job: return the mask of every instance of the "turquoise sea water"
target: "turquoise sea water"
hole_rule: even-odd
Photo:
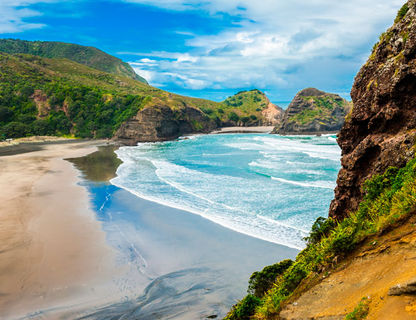
[[[261,239],[299,249],[304,247],[303,239],[317,217],[327,215],[330,202],[333,198],[333,191],[340,166],[340,151],[334,136],[282,136],[263,134],[228,134],[191,136],[174,141],[158,143],[143,143],[135,147],[122,147],[116,152],[123,163],[118,169],[116,178],[110,182],[142,198],[197,214],[228,228]]]

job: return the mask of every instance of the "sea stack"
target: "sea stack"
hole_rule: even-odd
[[[338,95],[324,92],[314,88],[307,88],[298,93],[287,108],[283,118],[282,124],[274,129],[273,133],[285,135],[290,134],[307,134],[334,133],[340,130],[344,122],[345,117],[349,112],[351,108],[351,104],[347,101]]]

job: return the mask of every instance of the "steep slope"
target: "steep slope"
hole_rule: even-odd
[[[400,9],[393,27],[381,36],[369,59],[357,75],[352,92],[354,106],[341,130],[338,141],[342,149],[342,168],[339,174],[335,199],[332,204],[329,219],[320,218],[316,221],[307,240],[307,246],[293,262],[284,261],[254,274],[250,279],[249,294],[231,310],[227,318],[231,320],[244,319],[320,319],[324,320],[383,319],[416,319],[416,161],[415,156],[416,134],[416,117],[414,105],[416,98],[416,0],[411,0]]]
[[[0,39],[0,52],[3,52],[11,54],[27,54],[49,58],[65,58],[85,65],[98,70],[107,72],[116,75],[128,77],[144,83],[147,83],[145,79],[136,74],[131,66],[123,61],[96,48],[61,42],[35,41],[27,41],[15,39]]]
[[[338,218],[344,217],[351,211],[355,210],[363,196],[364,192],[361,187],[364,181],[376,173],[384,172],[389,166],[402,166],[410,159],[414,157],[414,147],[416,136],[416,111],[414,107],[416,100],[416,12],[415,1],[410,1],[400,11],[395,23],[389,30],[381,35],[380,40],[375,46],[369,59],[356,76],[354,85],[351,92],[354,107],[340,133],[338,142],[342,149],[342,168],[339,174],[335,196],[330,209],[330,216]]]
[[[283,109],[271,103],[267,96],[259,90],[255,89],[248,91],[241,91],[223,101],[219,110],[217,110],[217,116],[221,122],[221,126],[272,126],[280,124],[283,114]]]
[[[66,59],[51,59],[28,55],[10,55],[2,53],[0,59],[0,136],[4,138],[33,135],[71,134],[80,137],[98,138],[112,137],[122,124],[144,109],[162,106],[171,110],[170,116],[172,120],[182,124],[183,131],[179,130],[176,134],[149,136],[149,141],[156,141],[163,138],[169,139],[186,132],[206,132],[216,127],[216,122],[203,112],[199,108],[210,108],[214,110],[220,104],[210,101],[179,96],[152,87],[130,78],[109,74]],[[137,137],[132,137],[131,144],[141,140]],[[149,126],[157,124],[149,122]]]
[[[303,134],[327,132],[335,132],[339,131],[343,124],[344,120],[350,109],[350,105],[346,100],[335,94],[326,93],[314,88],[308,88],[299,92],[288,107],[286,111],[281,125],[276,127],[273,133],[286,134]]]

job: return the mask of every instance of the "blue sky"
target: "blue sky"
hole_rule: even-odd
[[[405,1],[399,0],[353,0],[345,1],[323,0],[207,0],[203,1],[187,0],[114,0],[102,1],[80,0],[0,0],[0,37],[70,42],[97,47],[128,62],[154,86],[176,93],[219,101],[240,90],[257,88],[266,92],[273,102],[291,100],[298,90],[311,86],[349,98],[349,92],[355,75],[368,56],[379,35],[392,24],[397,11]]]

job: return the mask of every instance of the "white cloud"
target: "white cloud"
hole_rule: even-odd
[[[154,58],[159,61],[141,65],[141,69],[155,72],[154,81],[161,83],[172,80],[172,73],[198,82],[198,87],[234,88],[249,87],[279,88],[311,82],[313,76],[327,79],[323,86],[346,91],[345,80],[341,85],[340,80],[329,77],[345,77],[346,72],[356,72],[372,44],[376,42],[379,34],[385,30],[392,22],[398,9],[403,4],[403,0],[356,0],[344,1],[322,0],[262,0],[261,2],[249,0],[209,0],[205,1],[187,0],[123,0],[126,2],[143,4],[170,10],[204,12],[215,17],[222,14],[237,15],[241,18],[238,23],[216,34],[210,35],[196,35],[189,33],[186,42],[189,50],[186,54],[173,52],[158,52],[140,53],[141,56]],[[190,87],[190,82],[184,82]],[[321,83],[322,79],[314,82]]]
[[[12,33],[21,32],[30,29],[42,28],[45,25],[36,23],[29,23],[24,20],[27,18],[33,17],[41,15],[41,13],[31,10],[28,7],[29,5],[40,2],[39,0],[0,0],[0,33]]]
[[[28,18],[34,17],[42,15],[42,13],[29,9],[30,5],[38,3],[47,3],[56,2],[60,0],[0,0],[0,34],[9,33],[16,33],[25,31],[31,29],[35,29],[44,27],[46,25],[39,23],[31,23],[26,21],[27,17]]]

